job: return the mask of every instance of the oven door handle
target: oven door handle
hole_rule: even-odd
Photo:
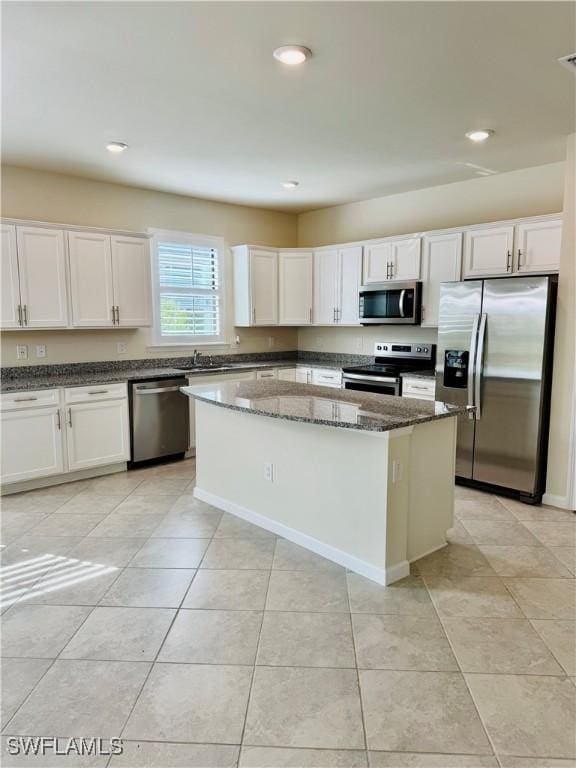
[[[344,374],[343,379],[344,382],[348,380],[357,381],[362,381],[368,383],[372,382],[397,383],[397,377],[368,376],[357,374],[349,374]]]
[[[400,317],[403,318],[405,317],[404,302],[405,297],[406,293],[406,289],[402,289],[400,293],[399,303],[399,307]]]

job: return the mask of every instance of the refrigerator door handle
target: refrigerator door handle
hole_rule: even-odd
[[[484,347],[487,318],[487,314],[482,314],[478,334],[478,342],[476,351],[475,372],[474,378],[475,386],[474,405],[475,403],[476,409],[475,416],[478,421],[481,417],[481,381],[483,370],[483,365]]]
[[[469,369],[467,393],[468,399],[467,405],[470,407],[474,406],[474,385],[476,373],[476,354],[478,331],[480,320],[480,314],[477,314],[474,319],[472,329],[469,356]],[[469,418],[474,419],[474,412],[470,412]]]

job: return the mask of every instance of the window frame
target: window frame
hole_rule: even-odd
[[[168,230],[150,229],[151,239],[151,264],[153,319],[152,334],[153,347],[195,347],[203,345],[210,346],[222,346],[227,344],[226,311],[226,293],[224,260],[226,255],[227,249],[225,241],[223,237]],[[219,300],[219,320],[220,334],[216,336],[194,335],[162,335],[161,329],[160,302],[161,289],[159,277],[158,243],[167,242],[183,245],[187,245],[211,248],[218,252],[218,290],[206,293],[217,295]]]

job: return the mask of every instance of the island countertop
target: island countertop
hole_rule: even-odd
[[[194,399],[210,403],[218,407],[292,421],[304,422],[340,428],[374,432],[385,432],[439,419],[455,416],[466,411],[467,407],[394,396],[281,381],[247,381],[227,382],[223,380],[211,384],[182,387],[182,392]]]

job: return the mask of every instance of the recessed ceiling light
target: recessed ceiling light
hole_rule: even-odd
[[[312,55],[311,50],[303,46],[293,45],[278,47],[273,53],[274,58],[286,65],[293,66],[301,64]]]
[[[294,180],[290,180],[292,181],[287,181],[282,183],[282,187],[286,189],[292,189],[296,188],[299,184],[299,182]]]
[[[467,138],[474,142],[478,143],[482,142],[486,140],[494,134],[494,131],[490,129],[479,129],[481,130],[470,131],[465,134]]]
[[[107,143],[106,148],[109,152],[118,154],[123,152],[128,149],[128,145],[123,142],[114,141]]]

